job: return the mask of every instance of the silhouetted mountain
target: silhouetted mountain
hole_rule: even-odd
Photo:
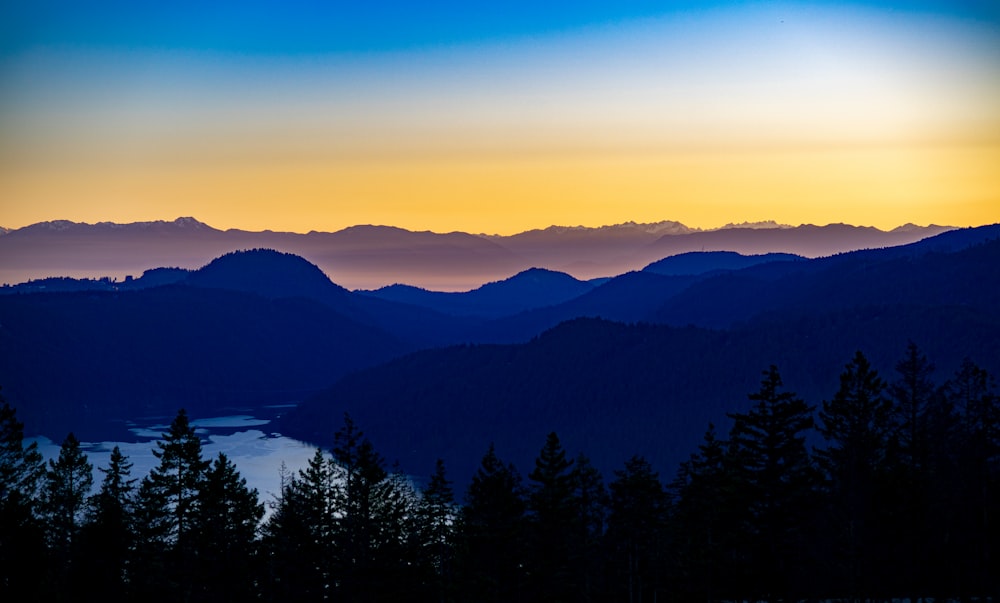
[[[173,285],[135,291],[27,294],[0,296],[0,378],[6,398],[19,406],[19,414],[32,428],[55,436],[68,426],[83,430],[97,420],[159,412],[174,413],[179,406],[210,412],[229,405],[245,406],[268,402],[297,400],[310,391],[326,385],[352,370],[369,366],[412,349],[385,331],[351,320],[322,303],[301,297],[273,299],[242,292]]]
[[[500,280],[534,266],[566,272],[581,280],[621,274],[677,253],[708,250],[734,251],[745,254],[784,252],[812,257],[867,247],[882,247],[912,242],[948,229],[944,227],[908,227],[889,231],[840,225],[778,228],[732,227],[700,232],[673,221],[653,224],[624,224],[597,228],[555,227],[506,236],[419,232],[384,226],[356,226],[332,233],[312,232],[305,234],[215,229],[189,217],[172,221],[84,224],[62,221],[39,223],[0,235],[0,283],[18,283],[49,277],[97,278],[108,276],[118,281],[162,265],[193,270],[230,251],[263,247],[296,254],[319,266],[332,280],[351,289],[372,289],[399,282],[438,291],[467,291],[490,281]]]
[[[638,306],[668,298],[656,317],[679,324],[721,324],[728,330],[644,324],[628,326],[590,319],[570,320],[527,343],[515,345],[476,345],[421,352],[349,376],[284,419],[281,431],[325,445],[339,417],[348,410],[388,456],[417,471],[441,456],[459,481],[470,476],[483,441],[494,441],[506,457],[525,467],[534,457],[538,440],[554,428],[569,450],[587,450],[606,471],[637,451],[663,467],[673,467],[696,446],[705,426],[727,412],[746,410],[746,394],[756,390],[759,372],[773,362],[780,366],[787,385],[815,405],[836,390],[839,370],[859,348],[889,377],[909,339],[918,343],[945,376],[950,374],[967,355],[994,373],[1000,368],[1000,245],[995,226],[944,235],[944,241],[919,243],[904,249],[866,251],[809,261],[768,263],[709,277],[667,277],[642,272],[623,275],[569,303],[498,321],[499,331],[513,332],[533,319],[535,327],[589,298],[598,315],[625,311],[627,299]]]
[[[1000,225],[955,230],[909,245],[892,248],[859,251],[810,260],[799,259],[761,263],[719,274],[709,273],[685,276],[665,276],[647,271],[628,273],[612,279],[580,297],[558,305],[496,320],[483,327],[473,340],[503,343],[522,342],[546,329],[576,317],[597,317],[626,322],[656,322],[680,326],[691,324],[715,328],[723,328],[765,311],[784,312],[841,309],[872,299],[893,300],[899,292],[919,287],[921,265],[914,266],[898,275],[899,265],[934,253],[945,254],[1000,237]],[[867,299],[865,289],[858,287],[854,270],[868,270],[876,294]],[[942,289],[957,289],[943,285],[954,276],[950,268],[944,266],[936,274]],[[700,260],[703,256],[698,254],[681,258],[684,262]],[[731,258],[729,254],[706,253],[709,258]],[[779,255],[751,257],[788,257]],[[663,261],[669,265],[671,257]],[[903,279],[914,281],[904,284]]]
[[[908,304],[929,307],[945,305],[964,305],[982,308],[1000,307],[997,287],[989,285],[1000,281],[1000,225],[951,232],[912,245],[882,250],[868,250],[791,264],[763,265],[707,278],[668,300],[650,319],[656,322],[678,325],[692,324],[707,327],[724,328],[766,313],[786,319],[794,315],[831,311],[868,304],[875,300],[884,304]]]
[[[658,258],[694,251],[732,251],[751,255],[781,252],[810,257],[828,256],[853,250],[878,248],[902,245],[944,232],[952,228],[930,225],[916,236],[916,232],[909,230],[895,230],[887,232],[871,227],[862,227],[843,224],[832,224],[827,226],[805,225],[793,228],[732,228],[661,237],[646,249]]]
[[[298,256],[269,249],[256,249],[247,251],[228,253],[214,260],[200,269],[189,274],[184,282],[188,285],[254,293],[270,298],[291,297],[303,297],[323,300],[331,296],[347,298],[350,294],[347,290],[333,283],[317,266]]]
[[[566,274],[538,268],[532,268],[501,281],[489,283],[471,291],[460,293],[434,292],[406,285],[394,285],[376,290],[360,292],[373,297],[430,308],[442,313],[454,315],[465,315],[495,318],[519,313],[531,309],[549,306],[573,299],[594,288],[593,284],[580,281]]]
[[[756,255],[744,255],[731,251],[715,251],[713,252],[691,252],[670,256],[646,266],[643,271],[669,276],[686,275],[698,275],[721,270],[737,270],[764,263],[779,261],[799,261],[805,258],[793,254],[771,253]]]
[[[523,342],[540,333],[565,321],[580,317],[595,317],[624,322],[646,321],[669,299],[691,286],[699,277],[687,276],[666,276],[645,272],[630,272],[610,279],[577,298],[557,305],[533,310],[516,315],[497,319],[486,324],[476,331],[472,340],[497,343],[508,343]]]

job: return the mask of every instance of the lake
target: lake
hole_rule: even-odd
[[[315,447],[268,430],[267,426],[279,415],[295,405],[276,405],[253,409],[253,413],[218,417],[191,418],[191,423],[202,440],[203,458],[213,461],[221,451],[225,453],[235,465],[250,487],[257,489],[262,502],[271,502],[280,490],[280,468],[283,462],[290,473],[297,473],[315,453]],[[97,469],[108,467],[111,450],[117,445],[133,464],[131,477],[141,480],[158,462],[152,452],[173,420],[174,416],[153,416],[120,421],[109,427],[107,433],[114,435],[101,442],[81,442],[81,447],[94,467],[94,492],[99,487],[104,474]],[[26,444],[35,441],[46,460],[58,458],[61,441],[55,442],[45,436],[26,438]]]

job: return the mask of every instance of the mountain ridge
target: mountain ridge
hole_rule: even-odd
[[[825,239],[822,248],[809,248],[816,234],[843,230],[835,225],[821,227],[693,229],[672,221],[648,224],[625,223],[599,227],[552,227],[503,236],[451,232],[413,231],[391,226],[359,225],[332,232],[289,233],[272,231],[220,230],[191,217],[117,225],[109,222],[90,224],[63,220],[40,222],[0,235],[0,283],[16,284],[48,277],[98,278],[106,276],[119,280],[165,265],[193,270],[230,251],[265,247],[299,255],[319,266],[333,281],[349,289],[374,290],[400,281],[434,291],[468,291],[535,266],[565,273],[584,281],[639,269],[668,255],[719,247],[743,253],[789,252],[812,256],[859,248],[912,242],[951,228],[931,226],[889,231],[866,229],[867,237],[851,243],[836,243],[833,234]],[[768,237],[787,236],[806,228],[812,233],[793,242],[769,241]]]
[[[317,391],[341,392],[319,406],[307,402],[288,434],[314,441],[329,436],[319,418],[301,419],[320,410],[332,421],[349,409],[373,438],[389,441],[386,452],[405,463],[419,455],[448,453],[413,439],[445,432],[428,422],[434,416],[454,422],[478,406],[488,408],[475,429],[447,428],[453,446],[480,445],[496,427],[498,442],[512,442],[518,429],[566,430],[567,442],[599,437],[606,426],[632,451],[655,451],[665,437],[684,452],[692,447],[684,438],[703,431],[701,406],[722,413],[741,403],[767,362],[790,368],[789,382],[810,396],[827,395],[837,375],[814,372],[810,366],[833,372],[858,348],[888,370],[909,339],[917,341],[943,370],[951,370],[967,354],[994,371],[1000,343],[1000,225],[951,231],[904,246],[857,251],[815,259],[769,261],[738,269],[713,269],[701,274],[677,276],[635,270],[598,283],[582,283],[565,274],[537,270],[520,273],[520,281],[560,282],[590,289],[565,302],[541,307],[544,298],[514,277],[482,287],[480,293],[509,292],[515,301],[500,318],[448,315],[434,308],[379,299],[339,287],[310,260],[283,252],[259,249],[223,255],[196,271],[162,268],[126,283],[98,282],[99,289],[58,292],[5,291],[0,297],[0,380],[6,397],[21,408],[29,428],[60,437],[59,428],[74,419],[82,434],[88,417],[135,410],[168,414],[181,405],[205,414],[240,405],[296,402]],[[573,426],[573,409],[584,410],[601,421]],[[673,407],[660,409],[666,391]],[[464,450],[465,458],[477,458],[481,451]],[[626,407],[637,415],[615,418]],[[470,300],[470,293],[441,295]],[[536,306],[517,313],[518,303]],[[618,453],[605,446],[604,459]]]

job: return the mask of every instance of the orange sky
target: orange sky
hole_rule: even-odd
[[[260,57],[198,51],[33,48],[4,57],[0,67],[0,225],[10,228],[50,219],[124,222],[193,216],[216,227],[299,231],[334,230],[356,224],[389,224],[411,229],[507,234],[553,224],[594,226],[629,221],[677,220],[695,228],[769,219],[788,224],[844,222],[890,228],[906,222],[973,226],[1000,221],[1000,40],[997,28],[969,21],[816,9],[776,12],[758,6],[737,11],[696,13],[492,42],[368,54]]]

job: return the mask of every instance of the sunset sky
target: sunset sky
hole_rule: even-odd
[[[417,230],[511,233],[555,224],[596,226],[621,222],[675,220],[700,228],[760,219],[792,224],[844,222],[890,228],[904,223],[978,225],[1000,221],[1000,9],[993,0],[897,2],[457,2],[169,2],[73,2],[13,0],[0,6],[0,226],[14,228],[49,219],[128,222],[193,216],[218,228],[331,231],[357,224],[387,224]]]

